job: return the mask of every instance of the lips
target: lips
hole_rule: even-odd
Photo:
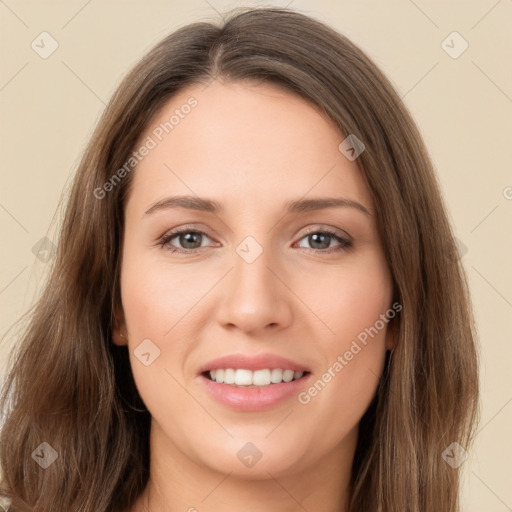
[[[265,353],[250,356],[243,354],[232,354],[209,361],[198,369],[198,379],[203,388],[211,398],[226,407],[242,412],[255,412],[273,408],[297,395],[312,379],[312,374],[307,366],[275,354]],[[284,381],[278,376],[271,376],[275,383],[261,382],[257,385],[239,385],[234,382],[231,374],[251,374],[251,372],[268,374],[271,369],[272,373],[281,373]],[[225,378],[229,371],[229,383],[213,380],[211,375],[221,371]],[[296,377],[292,380],[288,379],[292,375]],[[260,374],[257,381],[262,380]]]

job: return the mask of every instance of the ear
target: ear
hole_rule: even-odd
[[[115,310],[115,320],[114,327],[112,335],[112,340],[115,345],[122,346],[128,345],[128,335],[124,316],[124,312],[121,306],[118,306]]]
[[[395,324],[392,319],[386,330],[385,342],[385,346],[386,350],[392,350],[395,348],[396,332],[396,328]]]

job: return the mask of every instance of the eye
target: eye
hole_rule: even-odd
[[[310,250],[323,253],[333,253],[352,248],[353,244],[351,240],[343,236],[336,230],[328,228],[325,228],[321,230],[316,229],[311,231],[300,240],[307,240],[307,242],[313,246]],[[332,247],[330,243],[334,241],[338,241],[338,247]]]
[[[204,245],[201,243],[206,239],[211,238],[202,231],[185,226],[185,227],[167,233],[159,239],[158,245],[173,253],[183,253],[188,254],[198,252]],[[353,247],[353,242],[347,238],[343,236],[336,230],[328,228],[321,229],[313,229],[298,241],[305,240],[314,247],[309,248],[299,244],[299,246],[315,252],[327,254],[349,249]],[[172,242],[175,238],[182,247],[176,247]],[[333,241],[338,243],[338,247],[331,245]]]
[[[197,252],[202,246],[202,242],[205,237],[209,238],[205,233],[199,230],[184,227],[166,234],[160,238],[158,244],[171,252],[192,253]],[[176,247],[170,243],[175,238],[182,247]]]

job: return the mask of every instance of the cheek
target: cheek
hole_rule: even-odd
[[[371,327],[391,306],[393,286],[389,270],[382,256],[374,251],[369,251],[346,262],[346,264],[331,268],[323,277],[311,276],[304,288],[304,293],[309,289],[308,304],[329,329],[326,335],[318,339],[327,341],[327,346],[323,353],[331,354],[331,349],[342,350],[346,343],[355,338],[364,330]]]
[[[181,360],[180,351],[184,349],[182,343],[169,343],[178,328],[173,328],[183,315],[184,304],[188,302],[182,290],[187,290],[185,283],[180,283],[181,279],[177,272],[170,273],[140,255],[127,244],[121,275],[121,296],[127,330],[129,334],[128,340],[131,366],[136,385],[145,403],[150,404],[159,397],[168,386],[171,378],[166,371],[175,372],[169,365],[169,360]]]
[[[209,285],[209,281],[200,279],[197,273],[195,277],[185,271],[182,265],[168,264],[162,256],[157,254],[155,249],[154,254],[139,255],[134,251],[124,260],[121,276],[121,285],[123,305],[128,329],[131,335],[138,337],[153,337],[157,340],[163,340],[171,336],[175,324],[186,314],[192,310]]]
[[[361,323],[361,317],[351,317],[347,311],[346,322],[342,325],[341,319],[337,325],[339,333],[331,343],[322,342],[322,350],[324,357],[324,364],[310,384],[298,397],[300,404],[304,406],[307,417],[313,422],[323,425],[325,439],[336,440],[348,435],[358,424],[375,395],[384,366],[386,349],[385,342],[387,323],[375,325],[383,311],[379,310],[371,320],[367,309],[365,315],[365,322]],[[358,333],[353,336],[343,334],[349,332]]]
[[[386,266],[380,259],[372,258],[347,268],[337,268],[330,277],[328,293],[315,295],[318,307],[322,309],[321,317],[330,329],[327,334],[316,339],[318,350],[322,355],[323,366],[316,378],[298,401],[313,412],[312,416],[321,419],[334,436],[340,429],[347,432],[357,424],[367,408],[375,394],[385,361],[385,340],[389,322],[395,314],[389,315],[392,298],[392,282]]]
[[[360,344],[361,351],[352,355],[349,361],[345,353],[341,354],[341,359],[333,359],[333,363],[305,390],[301,397],[306,418],[316,418],[312,420],[323,427],[324,442],[334,443],[344,438],[357,427],[376,393],[385,358],[385,354],[381,344],[373,340],[374,345],[364,347]],[[314,430],[315,426],[311,425],[310,429]]]

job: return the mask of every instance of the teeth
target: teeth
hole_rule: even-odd
[[[230,384],[238,386],[266,386],[283,382],[288,382],[301,378],[304,372],[299,371],[277,369],[264,369],[252,371],[245,369],[218,369],[210,371],[210,378],[218,383]]]
[[[253,382],[249,383],[258,386],[268,386],[271,382],[271,371],[268,369],[262,369],[264,370],[259,370],[252,372],[248,372],[253,374],[248,378]],[[240,370],[237,370],[237,374]]]
[[[225,370],[224,379],[224,383],[229,384],[234,384],[235,382],[235,370],[233,369],[227,369]]]
[[[249,370],[241,369],[237,369],[235,372],[235,384],[239,386],[245,385],[244,386],[252,385],[253,383],[253,372]]]
[[[279,369],[272,369],[271,374],[271,382],[274,383],[280,383],[282,380],[283,374],[283,370]]]
[[[289,382],[293,380],[294,376],[294,372],[291,370],[285,370],[283,373],[283,381],[285,382]]]

